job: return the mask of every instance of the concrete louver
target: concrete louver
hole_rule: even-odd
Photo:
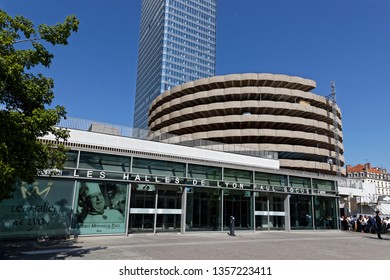
[[[294,76],[250,73],[211,77],[194,81],[172,88],[156,98],[151,104],[149,112],[149,128],[156,135],[164,133],[182,136],[175,138],[178,143],[183,139],[201,140],[210,140],[260,150],[275,151],[279,153],[280,167],[329,174],[336,174],[336,166],[328,162],[336,163],[336,156],[340,161],[340,166],[344,166],[344,153],[341,116],[340,108],[336,105],[336,118],[337,128],[333,129],[334,119],[331,103],[325,97],[309,92],[316,87],[315,81]],[[338,135],[338,142],[335,141],[334,130]],[[346,171],[341,168],[342,174]]]

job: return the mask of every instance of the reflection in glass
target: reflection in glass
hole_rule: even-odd
[[[181,215],[179,214],[158,214],[157,216],[156,227],[156,231],[159,232],[166,232],[171,231],[178,232],[180,231],[181,223]]]
[[[313,225],[312,204],[312,196],[307,196],[291,195],[290,200],[290,213],[291,229],[313,229]]]
[[[129,220],[129,233],[140,232],[154,232],[155,214],[154,214],[156,195],[156,185],[132,184],[131,192],[131,196]]]
[[[201,166],[203,165],[188,164],[188,176],[191,178],[201,179],[208,180],[221,180],[222,178],[222,169],[221,167]]]
[[[336,199],[331,197],[316,197],[314,198],[315,208],[315,225],[317,229],[337,229],[338,226],[337,221],[337,216]]]
[[[268,210],[268,199],[267,195],[263,194],[260,192],[255,192],[255,211],[257,211],[257,213],[261,212],[261,214],[257,214],[255,217],[255,229],[258,230],[267,230],[269,229]]]
[[[239,230],[242,229],[253,229],[253,223],[252,219],[253,215],[253,206],[251,196],[251,192],[247,191],[233,190],[225,190],[224,194],[223,203],[224,203],[223,208],[224,212],[223,215],[223,219],[224,229],[229,229],[230,225],[230,218],[232,215],[235,219],[235,229]]]
[[[285,230],[285,217],[283,216],[270,216],[270,230]]]
[[[249,184],[253,183],[253,173],[252,171],[242,170],[238,170],[234,169],[224,168],[223,179],[225,181],[241,183]]]
[[[271,211],[280,212],[284,212],[284,201],[285,197],[283,196],[269,196],[270,204],[269,202],[270,210]]]
[[[255,209],[256,213],[255,220],[255,230],[285,230],[285,217],[284,204],[285,196],[272,195],[268,195],[257,192],[255,195]]]
[[[67,159],[64,165],[64,167],[73,168],[77,168],[78,152],[76,151],[69,151],[67,152],[66,153]]]
[[[103,154],[87,152],[81,152],[80,157],[79,168],[83,169],[92,170],[102,170],[109,171],[126,172],[130,172],[130,164],[131,158],[129,157],[120,156]]]
[[[154,226],[154,219],[155,215],[153,214],[130,214],[129,220],[130,218],[129,229],[129,233],[138,232],[153,232]]]
[[[0,201],[0,239],[5,238],[29,238],[52,237],[65,237],[69,236],[70,223],[72,212],[72,208],[71,203],[73,199],[74,185],[72,181],[66,180],[54,180],[43,178],[37,180],[31,184],[24,182],[18,182],[11,198]]]
[[[310,188],[311,184],[310,182],[310,178],[297,177],[291,176],[289,178],[289,186],[291,187],[306,188]]]
[[[333,191],[335,191],[335,182],[333,181],[329,181],[323,180],[313,179],[313,188],[316,190]]]
[[[165,213],[157,215],[156,228],[157,232],[166,231],[180,231],[181,219],[180,221],[181,214],[170,214],[169,212],[173,209],[181,209],[182,193],[183,195],[182,189],[175,186],[158,186],[158,194],[157,209],[164,209]]]
[[[221,230],[221,217],[220,213],[221,205],[221,189],[191,188],[191,192],[187,193],[186,230],[189,231],[216,231]]]
[[[174,177],[185,177],[185,164],[181,163],[165,161],[150,159],[137,158],[133,158],[132,173],[143,174],[147,174],[160,175]]]
[[[181,212],[182,194],[183,196],[182,188],[175,186],[152,185],[138,184],[133,184],[132,187],[129,222],[129,233],[142,232],[149,232],[176,231],[180,231],[181,227],[181,215],[177,212]],[[157,199],[157,206],[156,203],[156,197]]]
[[[260,186],[262,185],[277,186],[286,186],[287,184],[287,176],[285,175],[275,174],[271,174],[259,172],[256,172],[255,175],[256,184]]]

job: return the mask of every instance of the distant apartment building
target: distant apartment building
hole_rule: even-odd
[[[364,164],[358,164],[354,166],[350,165],[346,165],[346,179],[338,181],[340,200],[340,208],[343,209],[345,214],[356,214],[361,213],[374,215],[374,210],[380,210],[383,215],[390,215],[390,175],[385,168],[377,167],[373,167],[369,162]]]
[[[150,103],[159,95],[170,88],[186,82],[215,75],[216,57],[216,0],[142,0],[137,76],[133,128],[148,129],[148,111]]]
[[[370,183],[375,185],[375,194],[379,196],[382,195],[390,195],[390,175],[385,168],[377,167],[372,167],[371,163],[367,163],[363,164],[359,164],[354,166],[348,165],[346,167],[347,177],[351,179],[359,179],[363,183]]]

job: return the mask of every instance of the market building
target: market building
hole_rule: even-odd
[[[70,138],[65,144],[69,147],[68,158],[64,170],[47,170],[38,175],[33,185],[18,182],[13,197],[0,203],[0,239],[80,235],[122,235],[142,233],[178,232],[183,234],[198,231],[229,232],[231,217],[235,218],[235,230],[256,231],[338,229],[339,205],[337,178],[329,175],[281,170],[276,152],[265,152],[259,156],[251,156],[234,152],[227,152],[165,143],[129,137],[134,134],[118,128],[91,124],[88,129],[69,128]],[[40,139],[45,142],[56,142],[52,136]]]

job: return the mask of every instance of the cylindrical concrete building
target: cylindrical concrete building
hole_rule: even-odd
[[[281,168],[293,169],[328,174],[345,174],[344,163],[344,152],[342,131],[341,112],[338,106],[334,108],[332,102],[325,97],[309,92],[316,87],[315,81],[294,76],[250,73],[219,76],[197,80],[177,86],[159,96],[152,102],[149,112],[149,128],[153,133],[152,137],[169,134],[181,136],[170,138],[170,142],[182,142],[186,139],[197,140],[209,140],[262,151],[271,151],[278,152]],[[333,128],[336,122],[338,127]],[[335,117],[333,111],[337,112]]]

